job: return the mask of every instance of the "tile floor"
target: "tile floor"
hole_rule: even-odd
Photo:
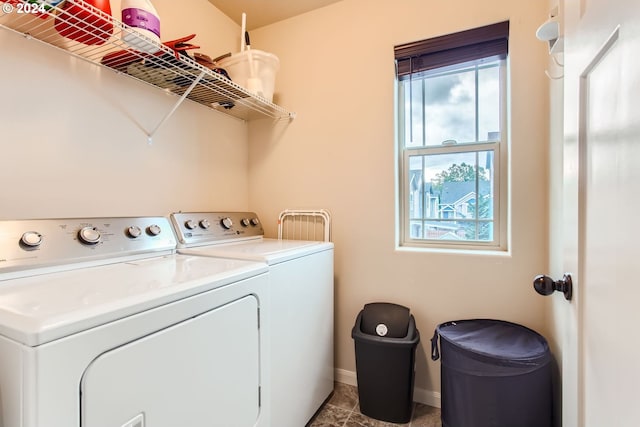
[[[357,387],[336,382],[333,393],[324,405],[316,414],[306,427],[392,427],[396,426],[415,427],[441,427],[440,413],[440,409],[417,403],[414,403],[412,418],[409,423],[402,424],[398,424],[380,421],[368,417],[360,413],[359,409]]]

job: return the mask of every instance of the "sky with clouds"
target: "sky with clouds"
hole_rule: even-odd
[[[406,116],[405,125],[406,147],[441,146],[444,141],[464,143],[489,140],[489,132],[498,132],[500,119],[499,68],[496,63],[491,67],[479,69],[477,75],[473,68],[463,72],[449,73],[403,81],[402,88],[404,95]],[[446,154],[429,156],[424,164],[429,168],[424,172],[427,179],[433,178],[438,172],[447,169],[453,163],[468,162],[468,157],[472,155],[475,164],[475,154]],[[478,135],[476,139],[476,77],[478,82],[477,86],[478,110]],[[486,166],[486,157],[479,159],[480,166]]]

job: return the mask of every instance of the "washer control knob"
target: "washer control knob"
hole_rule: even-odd
[[[193,220],[190,219],[186,221],[185,224],[184,224],[187,229],[192,230],[196,228],[197,226],[196,222]]]
[[[244,219],[241,219],[241,225],[244,227],[248,227],[250,224],[250,220],[246,218],[242,218]]]
[[[129,237],[133,238],[137,238],[141,236],[142,232],[142,230],[137,226],[132,226],[128,227],[126,232]]]
[[[258,226],[260,223],[259,219],[256,217],[255,217],[250,220],[252,226]]]
[[[149,234],[151,236],[156,236],[160,234],[162,230],[160,229],[162,228],[155,224],[153,224],[146,228],[147,234]]]
[[[231,229],[233,225],[233,221],[228,217],[224,217],[220,222],[223,228],[227,229]]]
[[[201,220],[200,220],[199,224],[202,229],[206,229],[205,230],[210,228],[210,221],[207,219],[203,219]]]
[[[86,226],[79,230],[78,235],[79,240],[83,243],[89,245],[94,245],[100,242],[101,238],[100,231],[96,227],[90,226]]]
[[[28,231],[23,234],[20,240],[20,243],[30,248],[35,248],[39,246],[42,242],[42,235],[35,231]]]

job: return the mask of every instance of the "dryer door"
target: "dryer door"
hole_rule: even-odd
[[[85,371],[81,384],[82,427],[154,427],[253,426],[259,414],[259,351],[258,302],[254,296],[247,296],[102,354],[93,361]]]

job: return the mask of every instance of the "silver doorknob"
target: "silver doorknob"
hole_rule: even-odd
[[[565,274],[561,280],[555,281],[550,277],[545,275],[539,275],[535,277],[533,282],[534,288],[538,293],[545,296],[550,295],[555,291],[559,291],[563,293],[566,300],[571,300],[572,296],[572,279],[570,274]]]

